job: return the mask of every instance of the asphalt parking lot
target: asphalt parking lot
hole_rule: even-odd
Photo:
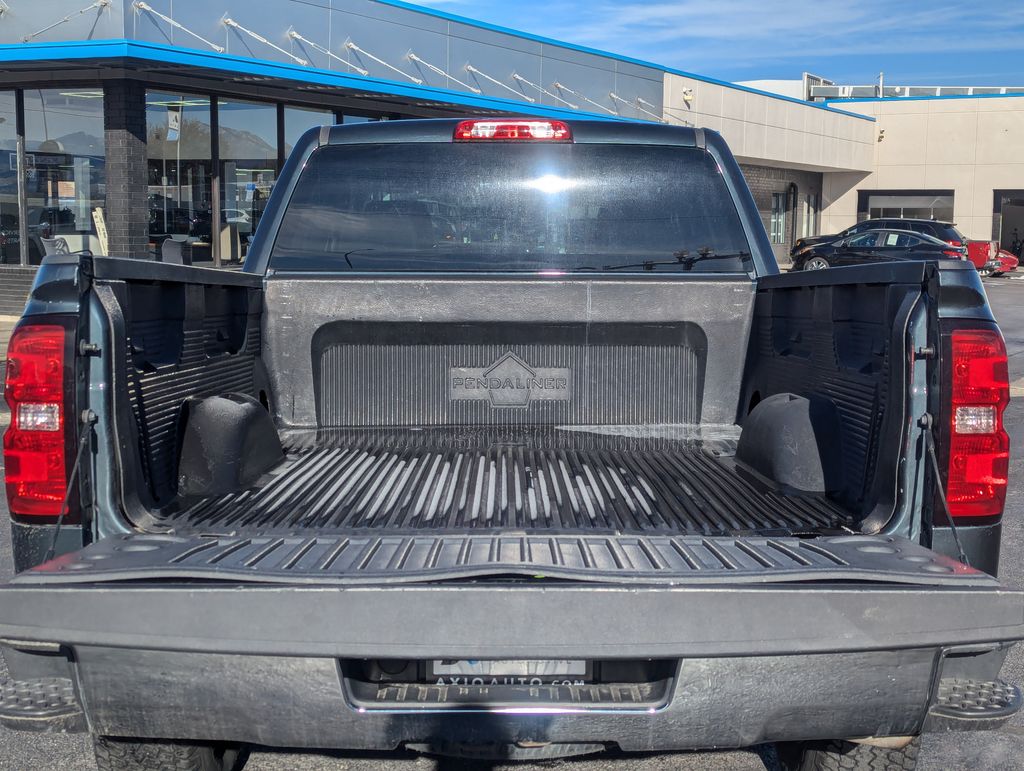
[[[457,769],[503,769],[560,768],[570,771],[665,771],[669,769],[772,769],[776,766],[771,748],[757,748],[753,751],[721,753],[678,753],[643,756],[601,755],[586,759],[542,764],[473,764],[401,754],[381,758],[362,755],[293,755],[276,752],[255,752],[246,768],[255,771],[283,771],[288,768],[309,771],[429,771]],[[1006,585],[1024,587],[1024,402],[1024,281],[995,279],[986,281],[989,296],[1004,333],[1010,356],[1010,378],[1014,396],[1007,414],[1007,427],[1012,440],[1011,482],[1005,519],[1001,574]],[[1024,715],[1018,714],[1012,722],[997,732],[933,735],[924,738],[920,769],[1018,769],[1024,766]],[[0,769],[15,771],[83,771],[94,768],[89,740],[83,735],[42,735],[13,732],[0,728]],[[1004,679],[1024,683],[1024,646],[1019,646],[1011,653],[1003,672]],[[0,580],[9,576],[13,570],[9,530],[0,521]],[[6,521],[6,504],[0,500],[0,520]],[[6,415],[0,412],[0,427],[6,423]],[[6,673],[0,664],[0,678]]]

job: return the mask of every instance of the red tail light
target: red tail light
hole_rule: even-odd
[[[16,328],[9,344],[5,383],[5,397],[11,411],[11,423],[3,437],[3,448],[8,504],[12,517],[55,517],[60,514],[68,479],[69,440],[72,441],[73,422],[67,412],[66,396],[72,387],[70,375],[69,334],[62,324],[24,324]]]
[[[950,249],[948,250],[943,250],[943,254],[949,257],[962,260],[967,258],[963,250],[955,249]]]
[[[947,240],[946,243],[952,246],[960,248],[964,246],[963,242],[959,240]]]
[[[1009,438],[1003,426],[1003,412],[1009,402],[1009,388],[1007,355],[1004,342],[998,331],[989,329],[962,329],[953,331],[951,337],[952,361],[948,476],[946,492],[950,513],[956,520],[1000,516],[1005,505],[1009,460]]]
[[[508,119],[475,119],[462,121],[457,126],[454,133],[454,141],[529,141],[536,140],[552,142],[572,142],[572,134],[568,125],[562,121],[552,120]]]

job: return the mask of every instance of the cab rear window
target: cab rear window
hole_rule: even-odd
[[[705,151],[693,148],[597,144],[433,143],[386,144],[325,146],[316,151],[305,166],[288,204],[270,257],[270,267],[278,270],[466,272],[748,272],[752,267],[750,251],[734,202],[715,160]]]

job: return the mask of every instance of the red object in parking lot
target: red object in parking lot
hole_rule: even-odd
[[[1019,258],[1010,252],[1003,249],[999,249],[996,256],[999,266],[997,270],[993,275],[1001,275],[1015,270],[1019,264]]]
[[[996,256],[998,249],[997,243],[990,241],[976,241],[972,240],[967,242],[968,258],[975,266],[979,270],[984,269],[989,262]]]

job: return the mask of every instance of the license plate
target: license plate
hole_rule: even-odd
[[[579,660],[436,660],[431,663],[431,675],[441,684],[466,685],[532,685],[555,684],[574,685],[587,683],[590,673],[588,662]]]

